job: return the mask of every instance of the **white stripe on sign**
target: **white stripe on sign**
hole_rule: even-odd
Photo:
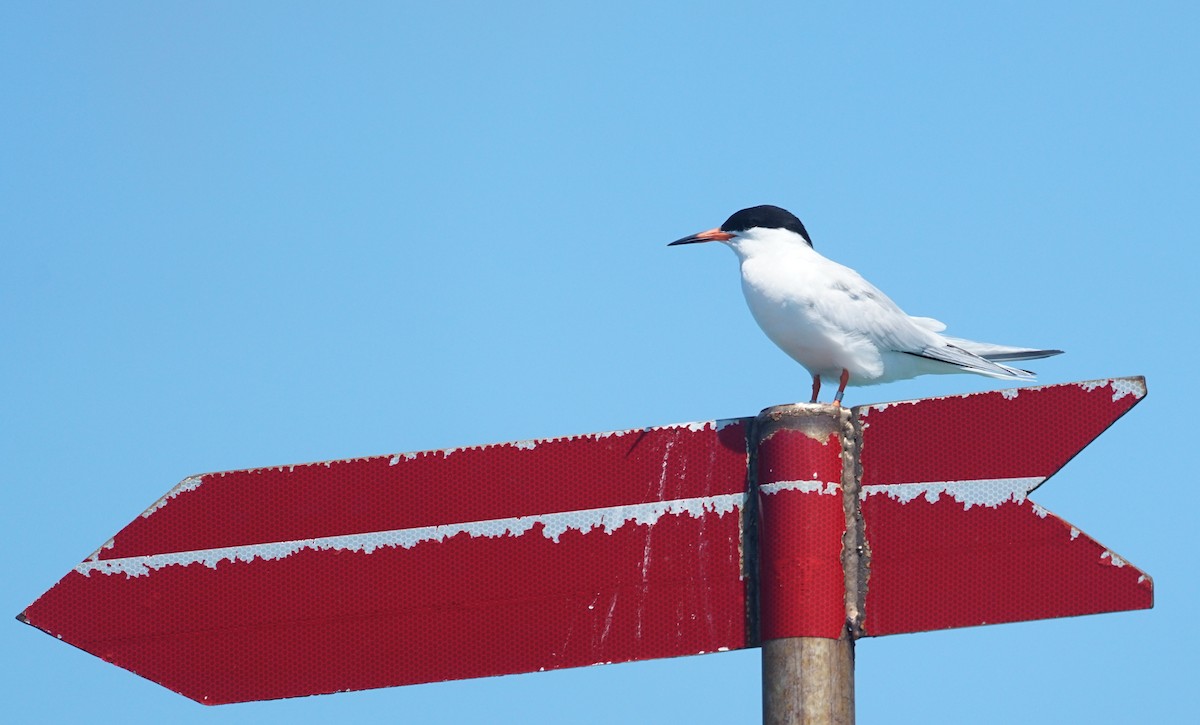
[[[968,509],[975,505],[986,506],[993,508],[1009,501],[1021,503],[1030,492],[1047,479],[1043,476],[1032,477],[890,484],[863,485],[860,494],[861,501],[872,495],[884,494],[904,505],[923,495],[928,503],[935,503],[943,493],[948,495]]]
[[[356,551],[368,554],[381,547],[401,547],[407,549],[424,542],[440,542],[462,533],[472,537],[522,536],[541,523],[543,536],[556,542],[568,529],[585,533],[600,527],[608,534],[628,524],[653,525],[664,515],[687,515],[697,519],[710,512],[722,516],[742,508],[746,499],[745,492],[507,518],[354,534],[100,560],[88,559],[74,569],[86,577],[96,572],[108,575],[142,576],[168,566],[200,563],[212,568],[224,561],[278,560],[306,549],[321,551],[339,550]],[[974,505],[994,507],[1009,501],[1021,503],[1046,477],[1031,477],[922,483],[878,484],[861,487],[860,500],[872,495],[884,494],[904,504],[923,496],[931,504],[943,494],[949,495],[968,509]],[[794,491],[822,495],[838,493],[839,484],[835,482],[807,481],[783,481],[761,485],[760,492],[765,495]]]
[[[381,547],[401,547],[407,549],[424,542],[442,541],[462,533],[472,537],[523,536],[537,524],[543,525],[542,534],[556,543],[561,535],[570,529],[585,533],[602,526],[607,535],[631,522],[637,525],[653,525],[664,515],[688,515],[697,519],[710,512],[722,516],[742,507],[745,501],[745,492],[701,497],[508,518],[355,534],[100,560],[85,560],[75,570],[86,577],[97,571],[106,575],[121,574],[131,577],[142,576],[167,566],[200,563],[213,569],[222,561],[278,560],[306,549],[323,551],[334,550],[357,551],[368,554]]]
[[[792,481],[782,481],[759,485],[759,491],[766,495],[772,495],[784,491],[798,491],[806,493],[833,494],[838,492],[840,484],[836,482],[823,482],[815,480],[796,480]]]

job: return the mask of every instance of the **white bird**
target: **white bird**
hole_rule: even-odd
[[[946,326],[933,318],[909,316],[882,292],[854,270],[827,259],[815,251],[805,227],[797,217],[782,208],[766,205],[740,210],[719,227],[676,240],[668,246],[717,241],[729,246],[739,258],[744,297],[755,320],[770,340],[809,371],[812,377],[812,403],[816,403],[823,376],[840,380],[833,404],[840,405],[847,385],[873,385],[929,374],[969,372],[1004,379],[1033,379],[1033,373],[1001,364],[1005,362],[1048,357],[1063,351],[1015,347],[978,342],[941,335]]]

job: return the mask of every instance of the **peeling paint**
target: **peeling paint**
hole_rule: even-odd
[[[977,505],[993,508],[1010,501],[1020,503],[1026,500],[1027,494],[1043,482],[1046,477],[1025,477],[1019,478],[973,480],[921,483],[879,484],[863,486],[859,499],[864,500],[870,495],[884,494],[904,505],[922,496],[930,503],[936,503],[942,494],[948,494],[967,509]]]
[[[605,619],[605,622],[600,637],[600,641],[601,643],[605,642],[610,631],[614,616],[615,609],[618,597],[618,592],[614,591],[610,603]]]
[[[203,481],[201,476],[192,476],[183,480],[141,514],[141,518],[147,518],[160,509],[167,505],[170,500],[183,493],[197,489],[202,485]],[[105,545],[111,547],[112,539]]]
[[[461,452],[480,452],[502,448],[511,448],[521,450],[533,450],[545,444],[573,441],[598,441],[613,437],[653,432],[701,432],[710,430],[718,432],[728,427],[745,423],[745,418],[730,418],[688,423],[653,426],[612,431],[501,442],[408,452],[379,456],[338,459],[208,473],[203,476],[224,476],[232,474],[256,473],[270,471],[293,472],[298,468],[313,466],[322,466],[330,468],[337,464],[376,460],[387,456],[389,466],[395,466],[402,462],[433,457],[443,459]]]
[[[679,431],[702,432],[706,430],[719,431],[729,426],[741,423],[743,419],[734,418],[728,419],[626,429],[602,432],[544,438],[459,447],[421,452],[421,454],[402,454],[409,458],[427,454],[441,454],[445,457],[461,452],[470,451],[482,451],[496,448],[511,447],[523,450],[532,450],[543,444],[582,440],[595,441],[613,437],[643,433],[671,431]]]
[[[565,531],[574,530],[585,534],[600,527],[607,535],[628,524],[653,526],[663,515],[702,517],[708,514],[722,516],[742,508],[747,494],[740,492],[701,497],[610,507],[403,529],[151,555],[101,560],[87,559],[75,568],[78,573],[88,577],[95,572],[106,574],[124,574],[129,577],[142,576],[168,566],[200,563],[214,569],[224,561],[249,563],[256,559],[278,560],[307,549],[318,551],[345,550],[370,554],[378,548],[399,547],[407,549],[424,542],[440,542],[463,533],[471,537],[523,536],[540,524],[543,536],[557,543]]]
[[[759,485],[759,491],[765,495],[772,495],[784,491],[800,491],[806,493],[831,494],[837,494],[839,490],[839,483],[835,482],[807,481],[782,481]]]
[[[882,412],[892,407],[896,407],[902,405],[914,405],[922,401],[919,399],[913,400],[894,401],[872,404],[860,408],[859,415],[866,417],[872,411]]]
[[[1070,529],[1070,540],[1075,540],[1080,535],[1081,531],[1073,525]]]
[[[1126,566],[1127,562],[1123,559],[1115,554],[1110,550],[1105,550],[1100,556],[1100,560],[1108,560],[1111,565],[1118,568],[1122,568]]]
[[[102,551],[107,549],[110,550],[115,547],[115,538],[110,538],[87,558],[87,560],[98,560]]]
[[[1087,393],[1100,388],[1108,387],[1112,389],[1112,401],[1115,402],[1131,394],[1139,399],[1146,396],[1146,387],[1143,378],[1118,378],[1116,379],[1105,379],[1075,383]]]
[[[1145,397],[1147,390],[1143,379],[1135,379],[1124,378],[1111,380],[1113,392],[1112,400],[1115,402],[1128,395],[1133,395],[1139,399]]]
[[[1056,387],[1061,384],[1002,389],[990,391],[983,391],[956,396],[942,396],[909,400],[893,401],[857,406],[852,409],[861,421],[872,412],[877,411],[881,412],[893,407],[904,405],[912,405],[937,400],[958,399],[994,393],[998,393],[1006,399],[1015,399],[1024,391],[1034,392]],[[1147,394],[1144,377],[1104,379],[1071,383],[1088,392],[1104,387],[1112,387],[1114,402],[1131,394],[1140,399]]]

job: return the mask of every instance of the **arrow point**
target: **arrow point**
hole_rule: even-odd
[[[1106,386],[1112,389],[1112,401],[1116,402],[1127,396],[1132,395],[1135,401],[1139,401],[1145,397],[1148,391],[1145,377],[1140,375],[1125,377],[1082,381],[1074,384],[1087,392]]]

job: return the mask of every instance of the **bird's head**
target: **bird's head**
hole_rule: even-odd
[[[668,246],[716,241],[727,243],[736,250],[741,241],[755,237],[768,236],[780,239],[794,239],[812,247],[811,240],[803,224],[795,215],[780,207],[769,205],[761,205],[740,210],[728,218],[720,227],[690,235],[672,242]]]

